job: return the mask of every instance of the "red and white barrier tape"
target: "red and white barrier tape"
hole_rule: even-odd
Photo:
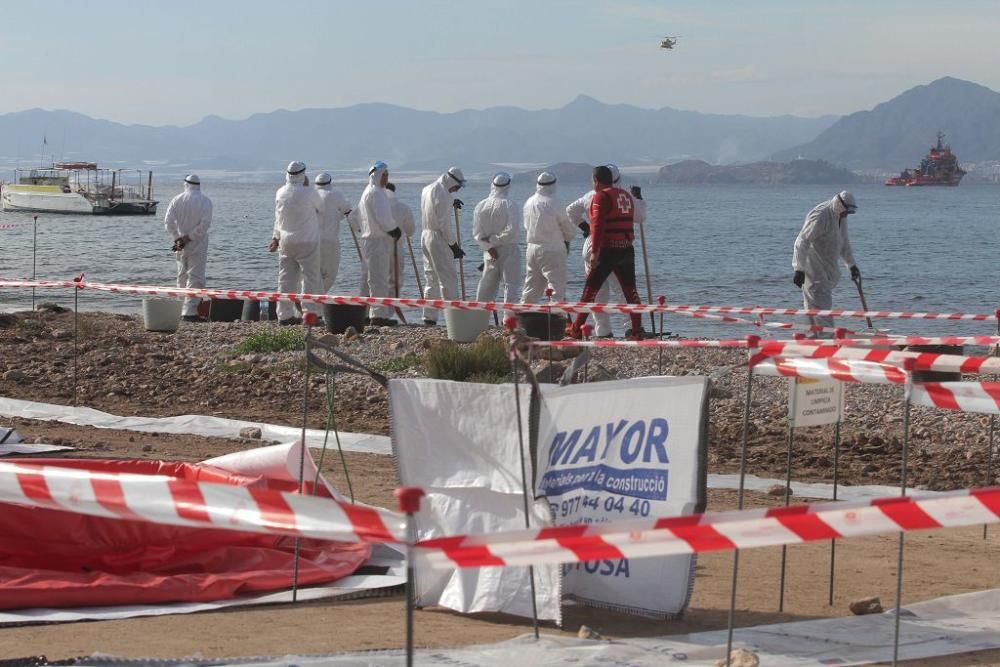
[[[855,503],[827,503],[775,508],[710,513],[685,517],[604,523],[539,529],[505,533],[438,538],[417,543],[418,555],[433,567],[441,569],[498,566],[517,566],[612,560],[783,545],[897,532],[967,526],[1000,522],[1000,489],[961,491],[924,498],[904,497],[884,498]]]
[[[800,377],[814,379],[832,379],[844,382],[871,384],[905,384],[907,373],[894,365],[874,362],[845,359],[827,358],[771,357],[754,364],[754,372],[761,375],[791,377]]]
[[[864,347],[874,345],[904,346],[915,345],[985,345],[1000,344],[1000,336],[962,336],[928,337],[899,336],[873,338],[805,340],[795,341],[765,341],[757,345],[798,345],[812,347],[828,347],[832,348],[854,346]],[[531,346],[560,348],[583,347],[601,348],[610,347],[669,348],[748,348],[747,339],[689,340],[657,340],[653,339],[636,341],[605,339],[586,340],[531,341]]]
[[[419,551],[434,566],[444,568],[541,564],[644,557],[789,544],[892,532],[1000,522],[1000,488],[939,494],[928,498],[884,498],[861,503],[834,503],[713,513],[685,517],[616,522],[431,539],[418,543]],[[304,536],[334,541],[401,542],[405,538],[402,517],[383,510],[337,502],[327,498],[157,476],[104,473],[41,464],[0,462],[0,501],[116,519],[261,533]]]
[[[354,542],[399,542],[406,537],[402,517],[384,510],[305,495],[215,483],[197,482],[164,476],[106,473],[48,465],[0,462],[0,502],[54,509],[95,516],[191,527],[214,528],[259,533],[294,535],[328,540]]]
[[[971,413],[1000,414],[1000,382],[930,382],[913,384],[909,397],[913,404]]]
[[[852,317],[859,318],[972,320],[997,320],[997,314],[921,313],[882,311],[814,310],[755,307],[703,306],[642,304],[605,304],[574,302],[543,304],[531,304],[412,298],[384,298],[226,289],[195,289],[158,286],[146,286],[64,281],[20,281],[0,280],[0,287],[78,287],[116,293],[148,296],[195,297],[229,300],[242,299],[262,301],[282,301],[399,307],[523,312],[602,313],[671,313],[699,317],[703,315],[729,316],[735,314],[764,315],[775,314],[786,315]],[[744,321],[745,322],[758,326],[759,322]]]
[[[917,370],[971,373],[1000,372],[1000,357],[979,357],[853,347],[804,345],[797,342],[790,343],[783,341],[764,341],[752,354],[750,363],[754,364],[763,359],[776,356],[787,357],[800,357],[812,359],[829,359],[867,361],[901,366],[905,360],[912,359]]]

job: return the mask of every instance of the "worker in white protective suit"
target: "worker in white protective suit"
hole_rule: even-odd
[[[578,228],[571,223],[564,207],[555,200],[557,177],[547,172],[542,172],[536,180],[536,193],[525,202],[523,209],[523,224],[526,231],[527,249],[527,268],[521,303],[538,303],[548,287],[553,289],[552,301],[565,301],[567,286],[567,258],[570,243]]]
[[[425,279],[424,298],[453,300],[459,297],[458,275],[454,260],[461,260],[465,255],[457,240],[453,212],[462,208],[463,202],[451,195],[459,190],[466,182],[462,171],[456,167],[451,167],[435,181],[422,189],[421,198],[422,232],[421,241]],[[438,309],[425,308],[423,312],[424,325],[435,326],[438,318]]]
[[[322,280],[320,276],[320,221],[324,214],[324,203],[318,192],[309,186],[304,162],[290,162],[286,170],[286,184],[275,193],[275,221],[269,252],[279,252],[278,282],[280,292],[322,294]],[[279,300],[277,307],[278,324],[287,325],[302,323],[294,303]],[[304,309],[320,314],[319,305],[310,302],[302,304]]]
[[[315,177],[315,186],[324,204],[323,214],[320,220],[320,236],[321,240],[320,253],[320,274],[324,293],[329,293],[335,283],[341,259],[340,226],[341,220],[349,215],[352,209],[348,201],[341,192],[333,187],[331,174],[322,172]]]
[[[411,245],[409,241],[415,233],[415,221],[411,208],[396,197],[396,185],[389,181],[386,185],[386,191],[390,201],[393,217],[400,228],[407,241],[395,240],[390,256],[395,258],[396,265],[394,269],[390,271],[390,285],[393,295],[402,294],[402,289],[404,282],[406,252]]]
[[[369,182],[362,194],[358,206],[361,229],[360,245],[365,267],[369,297],[394,297],[390,285],[390,280],[393,244],[401,238],[402,233],[392,214],[392,206],[385,187],[388,182],[389,174],[387,165],[380,161],[374,164],[369,171]],[[369,313],[371,326],[394,326],[398,323],[392,317],[393,311],[392,307],[380,306],[371,306]]]
[[[515,302],[516,292],[521,286],[520,229],[520,215],[517,205],[508,197],[512,178],[509,173],[502,172],[494,175],[489,196],[476,205],[473,215],[473,236],[484,251],[483,271],[477,290],[476,301],[490,302],[495,300],[501,280],[504,284],[503,302]],[[512,316],[511,312],[504,312],[505,317]]]
[[[832,293],[840,278],[839,261],[849,267],[852,280],[860,280],[862,274],[856,265],[849,239],[847,217],[858,209],[854,196],[849,192],[843,191],[830,200],[817,205],[806,216],[804,224],[795,241],[793,255],[793,283],[802,289],[805,309],[832,310]],[[813,326],[833,328],[833,318],[829,316],[810,317]]]
[[[592,189],[567,207],[566,212],[572,223],[577,225],[583,233],[584,239],[582,255],[586,277],[591,271],[590,259],[592,243],[590,236],[591,231],[589,214],[595,191]],[[608,303],[610,298],[613,303],[626,303],[618,281],[608,280],[601,286],[594,303]],[[614,338],[614,330],[610,313],[594,313],[595,323],[594,336],[600,338]],[[637,194],[638,187],[633,187],[633,201],[635,206],[633,222],[640,225],[645,224],[646,214],[646,204],[641,198],[641,192]],[[621,173],[615,164],[607,164],[612,174],[613,187],[620,187]],[[625,327],[628,332],[630,324],[625,320]],[[628,316],[622,315],[623,321]]]
[[[206,284],[206,270],[208,247],[208,235],[212,218],[213,208],[211,200],[201,192],[200,178],[195,173],[184,177],[184,192],[174,197],[168,205],[164,221],[165,229],[172,239],[177,268],[177,287],[182,288],[204,288]],[[182,316],[183,320],[193,322],[202,321],[197,312],[201,298],[187,297],[184,301]]]

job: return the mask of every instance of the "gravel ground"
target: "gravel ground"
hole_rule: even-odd
[[[121,314],[81,313],[78,326],[77,403],[120,415],[165,416],[183,414],[205,414],[296,425],[301,424],[304,368],[301,351],[236,353],[233,349],[250,335],[291,331],[271,323],[249,322],[200,324],[184,323],[176,334],[145,332],[140,318]],[[587,373],[590,381],[653,375],[714,375],[710,422],[710,472],[738,471],[746,379],[746,369],[726,370],[746,358],[742,351],[717,349],[646,350],[594,349]],[[14,398],[69,404],[73,395],[73,313],[44,309],[0,316],[0,394]],[[910,484],[937,491],[986,484],[989,417],[914,407],[911,411]],[[904,411],[901,386],[847,385],[846,414],[841,430],[840,479],[849,484],[896,484],[900,478]],[[402,327],[369,329],[358,336],[328,336],[321,338],[389,377],[424,377],[421,361],[431,346],[446,338],[444,328]],[[787,380],[755,376],[748,444],[748,471],[762,476],[784,477],[787,442]],[[388,405],[385,392],[367,376],[339,373],[336,378],[335,415],[341,430],[388,434]],[[794,478],[803,481],[833,481],[834,427],[796,429],[794,448]],[[310,379],[309,426],[319,428],[326,420],[323,372],[312,372]],[[549,349],[537,354],[533,367],[545,377],[548,356]],[[556,375],[564,367],[556,350]]]

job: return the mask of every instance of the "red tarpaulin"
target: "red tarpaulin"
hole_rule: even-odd
[[[240,595],[289,588],[292,582],[294,538],[211,529],[189,528],[87,516],[68,512],[8,504],[0,505],[0,609],[112,605],[221,600]],[[208,465],[138,460],[83,460],[31,458],[23,462],[105,472],[170,476],[188,480],[295,491],[295,482],[234,474]],[[324,542],[304,538],[300,540],[299,584],[305,585],[331,582],[353,573],[371,556],[369,544]],[[328,496],[325,487],[317,495]]]

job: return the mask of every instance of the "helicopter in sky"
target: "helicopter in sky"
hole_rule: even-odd
[[[678,36],[670,36],[662,38],[660,45],[660,48],[668,50],[672,50],[675,45],[677,44]]]

